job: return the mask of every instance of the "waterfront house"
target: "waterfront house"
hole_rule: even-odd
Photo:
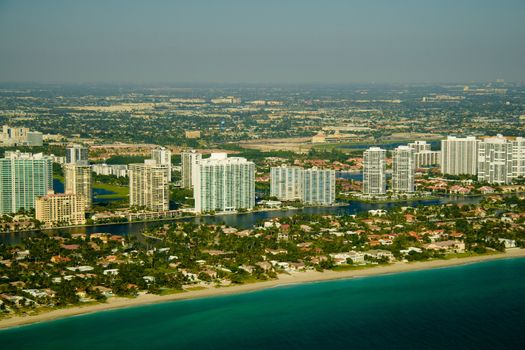
[[[462,253],[465,251],[465,243],[460,241],[454,240],[448,240],[444,241],[439,241],[431,243],[430,243],[425,246],[424,247],[429,250],[441,250],[449,252]]]

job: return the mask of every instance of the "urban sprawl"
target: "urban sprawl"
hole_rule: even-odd
[[[146,293],[163,294],[267,280],[307,270],[343,270],[377,265],[495,253],[525,246],[525,155],[523,87],[498,82],[468,86],[371,87],[308,89],[261,88],[151,89],[115,93],[109,87],[68,94],[65,88],[35,89],[0,89],[0,121],[4,123],[0,137],[0,231],[7,236],[23,230],[32,232],[20,244],[0,244],[0,309],[7,315],[88,302],[103,302],[110,296],[135,296]],[[232,227],[224,224],[201,224],[177,219],[185,218],[297,209],[297,215],[264,220],[251,228]],[[153,221],[140,236],[76,233],[58,228],[128,222]],[[352,215],[305,215],[299,209],[306,207],[335,207],[358,203],[400,203],[388,209],[377,208]],[[446,197],[461,198],[481,196],[477,204],[410,205],[411,201]]]

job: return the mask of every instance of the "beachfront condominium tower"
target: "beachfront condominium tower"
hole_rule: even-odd
[[[448,136],[447,139],[441,141],[441,160],[440,162],[442,174],[457,175],[477,175],[478,140],[476,138],[471,136],[462,138],[452,136]]]
[[[171,182],[172,174],[171,154],[170,150],[164,147],[158,147],[154,149],[153,149],[151,154],[151,158],[158,164],[162,165],[166,165],[168,169],[168,181]]]
[[[194,188],[195,208],[196,212],[223,211],[234,211],[240,209],[252,209],[255,205],[255,163],[239,157],[234,157],[228,158],[226,153],[213,153],[210,158],[200,160],[195,168],[194,181]]]
[[[186,151],[181,153],[181,187],[189,189],[193,188],[194,175],[195,169],[197,165],[202,158],[202,154],[199,153],[194,150]]]
[[[87,163],[87,161],[79,161],[81,162],[70,164],[64,164],[63,168],[64,172],[65,184],[64,189],[66,194],[67,193],[75,194],[84,198],[84,202],[87,208],[91,207],[92,203],[92,174],[91,167]]]
[[[88,155],[89,151],[87,147],[82,145],[76,144],[71,144],[66,147],[66,164],[88,164]]]
[[[395,192],[402,192],[409,193],[414,192],[415,188],[415,150],[407,146],[399,146],[393,151],[392,164],[392,190]]]
[[[386,163],[385,159],[386,155],[386,150],[376,147],[371,147],[364,152],[363,157],[363,193],[367,195],[382,195],[386,194]]]
[[[272,167],[270,170],[270,196],[275,197],[280,200],[285,201],[294,201],[303,199],[303,191],[304,169],[296,166],[282,166],[278,167]]]
[[[129,185],[130,207],[135,207],[142,208],[153,211],[164,211],[169,209],[169,193],[168,170],[167,166],[159,164],[153,160],[149,159],[141,163],[129,165]]]
[[[332,205],[335,201],[335,185],[336,183],[334,170],[324,169],[312,168],[304,170],[304,179],[302,188],[303,190],[303,199],[304,203],[312,205]]]
[[[0,213],[13,213],[22,208],[27,210],[34,208],[36,197],[47,195],[48,191],[53,190],[52,175],[52,159],[41,154],[22,153],[18,151],[7,151],[4,158],[0,159]]]

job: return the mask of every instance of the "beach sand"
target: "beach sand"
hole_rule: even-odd
[[[281,274],[278,279],[248,284],[217,288],[209,288],[161,296],[148,294],[141,294],[135,298],[129,298],[113,297],[108,299],[106,303],[86,305],[54,310],[30,316],[16,316],[0,320],[0,329],[13,327],[89,313],[121,308],[178,300],[225,295],[254,291],[284,285],[360,277],[379,275],[446,267],[499,259],[525,257],[525,249],[509,249],[505,253],[441,260],[407,263],[398,263],[354,270],[342,271],[326,271],[322,272],[310,271],[293,273],[289,275]]]

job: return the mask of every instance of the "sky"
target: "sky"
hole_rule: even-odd
[[[0,82],[127,83],[277,83],[413,83],[491,81],[498,79],[517,82],[525,82],[525,0],[159,0],[0,0]]]

